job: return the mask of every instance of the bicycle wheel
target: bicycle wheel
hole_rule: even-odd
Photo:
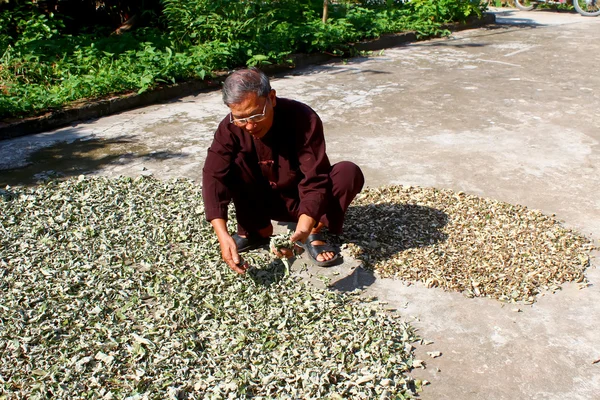
[[[573,0],[573,5],[577,12],[584,16],[596,16],[600,15],[600,0]]]
[[[537,2],[528,0],[515,0],[515,6],[519,9],[523,11],[529,11],[533,9],[537,6]],[[577,1],[579,0],[575,0],[573,1]]]

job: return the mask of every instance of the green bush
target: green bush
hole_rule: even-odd
[[[319,0],[300,1],[286,0],[239,1],[227,0],[162,0],[160,12],[148,10],[161,17],[122,35],[110,35],[112,28],[104,26],[77,30],[64,28],[69,16],[43,12],[29,1],[21,1],[0,7],[0,119],[22,116],[60,107],[81,99],[93,99],[108,95],[131,91],[143,92],[160,84],[204,78],[214,72],[246,65],[283,63],[291,53],[327,52],[340,55],[347,52],[351,43],[388,33],[414,30],[421,37],[447,34],[442,25],[454,21],[463,21],[472,15],[480,15],[485,8],[479,1],[469,0],[384,0],[342,1],[330,5],[329,20],[323,24],[321,17],[323,2]]]

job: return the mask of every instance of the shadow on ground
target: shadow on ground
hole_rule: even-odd
[[[408,249],[429,246],[447,240],[447,235],[440,230],[448,223],[448,215],[440,210],[424,206],[412,204],[381,203],[374,204],[351,206],[348,211],[345,223],[344,234],[339,237],[345,243],[353,243],[361,247],[364,252],[359,256],[368,266],[392,257],[397,254]]]
[[[328,61],[328,64],[318,64],[308,68],[303,68],[288,70],[276,74],[274,75],[280,79],[284,79],[295,76],[308,76],[327,72],[330,74],[340,74],[354,69],[359,70],[354,66],[360,64],[370,61],[370,57],[358,56],[353,57],[343,56],[333,57]],[[388,75],[392,73],[387,71],[370,69],[360,69],[361,74],[380,75]],[[372,54],[374,55],[385,52],[385,48],[379,50],[365,51],[366,54]]]
[[[187,157],[187,155],[168,151],[150,152],[145,144],[130,140],[123,137],[108,140],[100,139],[77,140],[70,142],[60,142],[51,146],[43,148],[31,154],[26,166],[14,169],[0,170],[0,187],[23,185],[32,185],[50,178],[57,178],[61,179],[93,172],[109,164],[117,164],[124,165],[137,159],[160,160]]]
[[[261,269],[251,268],[246,272],[249,278],[257,284],[267,287],[277,283],[286,276],[288,272],[286,267],[283,262],[279,259],[275,259],[269,263],[266,267],[262,267]]]
[[[512,23],[506,23],[490,25],[479,30],[483,33],[471,35],[468,39],[482,38],[490,36],[504,34],[508,32],[535,29],[546,25],[536,23],[531,20],[525,20],[519,19]],[[465,43],[463,38],[457,39],[452,36],[448,36],[445,40],[430,41],[411,43],[410,46],[417,47],[445,47],[468,48],[476,48],[488,46],[490,44],[480,43]]]
[[[324,276],[331,280],[331,284],[325,284],[330,288],[342,292],[365,289],[378,280],[372,267],[378,263],[392,258],[397,254],[410,249],[428,246],[447,240],[447,235],[442,232],[442,228],[448,223],[448,215],[442,211],[429,207],[411,204],[380,203],[350,206],[345,221],[344,233],[337,237],[330,237],[332,243],[349,245],[350,256],[341,266],[326,268],[312,268],[311,273]],[[357,249],[360,254],[354,254]]]

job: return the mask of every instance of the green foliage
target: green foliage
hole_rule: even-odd
[[[338,55],[347,54],[351,43],[389,33],[413,30],[421,37],[447,34],[442,25],[454,21],[463,21],[473,15],[481,15],[484,7],[476,0],[412,0],[408,2],[397,0],[348,0],[331,4],[327,24],[321,21],[323,1],[267,0],[162,0],[161,24],[154,27],[141,27],[120,35],[108,35],[112,28],[75,32],[65,29],[66,17],[42,12],[27,1],[13,3],[7,8],[0,7],[0,119],[31,114],[44,110],[57,108],[81,99],[90,99],[130,91],[143,92],[160,84],[195,79],[203,79],[214,71],[229,69],[245,65],[251,66],[285,62],[292,53],[326,52]]]
[[[487,6],[479,0],[411,0],[408,4],[411,10],[410,23],[409,28],[417,32],[418,37],[425,37],[435,35],[445,35],[450,34],[448,30],[443,28],[443,25],[456,21],[463,22],[472,16],[481,16],[483,11]]]

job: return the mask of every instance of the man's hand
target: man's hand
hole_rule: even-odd
[[[237,246],[232,236],[228,235],[223,237],[219,237],[219,242],[223,260],[226,262],[230,269],[240,274],[244,274],[248,268],[248,264],[242,260],[237,251]]]
[[[294,234],[291,237],[291,241],[295,243],[299,241],[305,244],[305,242],[315,226],[317,220],[305,214],[302,214],[299,218]]]
[[[244,274],[248,268],[248,264],[242,260],[237,251],[237,246],[232,236],[228,233],[225,219],[212,219],[211,223],[219,241],[223,260],[226,262],[230,269],[240,274]]]

